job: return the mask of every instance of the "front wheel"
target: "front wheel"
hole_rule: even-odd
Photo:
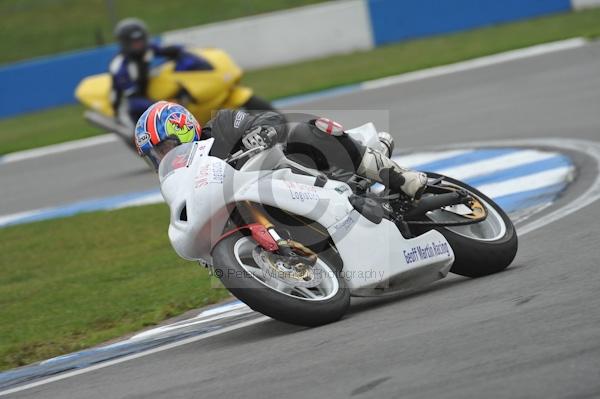
[[[294,274],[284,262],[279,262],[266,268],[260,257],[266,253],[251,237],[236,233],[218,243],[213,251],[214,271],[225,287],[235,296],[254,310],[281,321],[304,326],[315,326],[325,324],[339,320],[347,310],[350,302],[350,294],[344,280],[340,275],[341,267],[332,250],[319,253],[316,261],[309,273]]]
[[[473,187],[463,182],[444,176],[441,184],[465,190],[468,194],[476,199],[484,206],[488,213],[485,219],[477,223],[457,226],[435,227],[446,238],[455,253],[455,261],[450,271],[457,274],[469,277],[479,277],[499,272],[508,267],[516,255],[518,247],[518,239],[513,223],[503,210],[492,200]],[[462,217],[447,209],[442,208],[437,210],[428,212],[426,216],[429,220],[442,224],[460,221]],[[415,226],[416,233],[421,234],[431,229],[431,227]],[[428,172],[428,177],[437,179],[443,176]]]

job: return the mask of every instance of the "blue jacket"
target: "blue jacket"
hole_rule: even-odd
[[[135,124],[140,115],[153,103],[147,96],[148,77],[151,63],[155,57],[165,57],[173,60],[178,58],[184,53],[183,46],[171,46],[161,47],[156,44],[151,44],[143,57],[139,58],[128,57],[122,53],[117,54],[112,60],[109,66],[109,71],[112,77],[112,82],[111,101],[118,119],[123,123],[130,124]]]

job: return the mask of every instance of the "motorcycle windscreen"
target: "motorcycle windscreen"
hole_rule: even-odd
[[[197,148],[197,142],[192,142],[179,145],[168,152],[162,158],[158,160],[159,166],[158,171],[161,184],[165,179],[177,169],[187,166],[190,162]]]

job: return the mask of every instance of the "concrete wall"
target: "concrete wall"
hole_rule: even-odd
[[[600,6],[600,0],[571,0],[572,6],[572,8],[576,10],[589,8],[598,7]]]
[[[292,11],[281,11],[258,16],[229,21],[166,33],[161,36],[164,43],[182,43],[189,46],[205,46],[223,48],[229,52],[239,64],[246,68],[257,68],[322,57],[330,55],[373,48],[373,41],[367,3],[362,0],[350,0],[333,2],[299,8]]]

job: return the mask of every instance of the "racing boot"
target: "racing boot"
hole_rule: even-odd
[[[394,140],[392,136],[388,133],[386,132],[380,132],[379,131],[378,136],[380,151],[381,152],[389,158],[391,157],[394,149]]]
[[[426,186],[427,181],[427,177],[424,173],[402,168],[389,158],[380,152],[368,147],[358,168],[357,173],[362,176],[384,184],[389,190],[395,193],[402,193],[412,200],[419,200]]]

